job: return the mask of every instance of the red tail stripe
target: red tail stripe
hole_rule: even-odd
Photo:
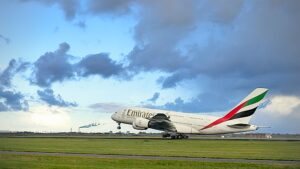
[[[216,120],[203,128],[202,129],[202,130],[205,129],[212,127],[221,123],[228,120],[232,117],[242,108],[246,105],[247,101],[244,102],[238,106],[236,107],[223,117]]]

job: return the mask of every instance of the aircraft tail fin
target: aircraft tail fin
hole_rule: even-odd
[[[236,106],[223,117],[216,120],[204,127],[203,129],[209,128],[216,125],[229,120],[239,119],[242,123],[248,124],[252,115],[253,115],[255,111],[262,101],[268,90],[269,89],[263,88],[257,88],[254,90],[246,97]]]

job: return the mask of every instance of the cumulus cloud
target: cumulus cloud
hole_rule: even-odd
[[[300,100],[298,97],[294,96],[286,96],[278,95],[271,98],[270,97],[270,101],[263,109],[264,112],[271,113],[275,116],[285,116],[295,112],[296,108],[300,108]],[[300,113],[299,116],[300,118]]]
[[[12,59],[11,61],[10,59],[9,65],[1,72],[0,73],[0,85],[7,87],[11,87],[11,83],[12,79],[16,73],[24,71],[29,67],[30,63],[26,62],[18,61],[14,59]]]
[[[290,133],[292,133],[299,134],[300,132],[300,122],[299,124],[300,116],[300,112],[299,114],[300,106],[300,101],[299,97],[294,96],[280,95],[275,95],[270,98],[270,99],[269,103],[264,107],[258,110],[258,111],[253,118],[253,123],[259,125],[265,126],[269,126],[271,128],[263,129],[262,132]]]
[[[24,99],[24,95],[22,93],[14,91],[15,90],[7,90],[0,86],[0,112],[3,111],[18,111],[22,110],[24,111],[28,110],[28,102]]]
[[[48,88],[55,82],[62,82],[66,80],[74,79],[78,79],[94,75],[98,75],[104,78],[115,77],[127,78],[128,76],[123,65],[111,59],[107,53],[92,54],[82,58],[75,58],[74,56],[67,54],[71,46],[65,42],[60,44],[58,49],[53,52],[47,52],[43,55],[38,58],[33,64],[33,70],[31,79],[31,83],[35,84],[46,89],[42,90],[38,90],[37,92],[41,100],[45,101],[47,104],[65,107],[68,106],[76,106],[76,103],[68,102],[63,100],[60,95],[55,96],[53,90]],[[78,60],[77,62],[74,60]]]
[[[18,60],[12,59],[9,63],[7,67],[1,72],[0,73],[0,112],[3,111],[18,111],[22,110],[24,111],[28,110],[28,104],[26,100],[24,95],[20,92],[18,92],[13,89],[12,82],[13,77],[19,72],[26,70],[29,65],[29,63]]]
[[[63,100],[60,95],[55,96],[53,90],[51,89],[44,89],[43,91],[39,90],[37,92],[38,96],[39,94],[40,99],[47,103],[48,105],[53,106],[67,107],[72,106],[76,106],[78,105],[74,102],[68,102]]]
[[[57,81],[61,82],[66,79],[71,79],[75,76],[75,72],[74,72],[72,63],[70,62],[71,56],[66,54],[68,53],[67,52],[70,48],[69,44],[65,43],[61,43],[56,51],[52,52],[48,52],[41,56],[40,56],[38,60],[34,62],[33,78],[32,78],[31,82],[38,85],[38,86],[45,87],[49,87],[52,83]]]
[[[9,64],[6,68],[6,69],[1,72],[0,75],[0,81],[1,85],[9,87],[11,86],[11,82],[12,78],[13,77],[15,73],[16,65],[17,64],[15,59],[11,59],[13,60],[10,60]]]
[[[77,64],[79,69],[79,75],[85,77],[91,75],[99,75],[105,78],[107,78],[114,75],[119,75],[122,73],[123,69],[122,64],[119,64],[114,61],[111,59],[109,57],[107,53],[101,53],[97,54],[89,55],[85,57]]]
[[[125,69],[122,64],[115,61],[111,59],[107,53],[91,54],[86,56],[82,58],[77,62],[73,61],[76,60],[74,56],[67,54],[70,48],[69,44],[64,42],[60,44],[58,49],[53,52],[47,52],[41,56],[34,62],[34,66],[32,75],[31,82],[41,87],[49,87],[55,82],[62,82],[65,80],[76,79],[93,75],[98,75],[104,78],[108,78],[112,76],[117,77],[123,78],[125,79],[129,77]]]

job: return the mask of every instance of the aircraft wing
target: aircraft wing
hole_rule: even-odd
[[[172,123],[167,115],[160,113],[157,114],[151,118],[149,120],[149,127],[153,129],[161,130],[169,132],[175,132],[176,130],[176,129]]]

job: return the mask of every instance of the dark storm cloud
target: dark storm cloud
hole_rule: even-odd
[[[76,16],[80,9],[80,4],[78,0],[21,0],[21,2],[34,2],[41,3],[41,4],[49,6],[56,5],[63,11],[66,19],[69,20],[73,20]]]
[[[176,47],[183,37],[187,36],[188,32],[194,29],[197,17],[196,13],[197,5],[192,2],[194,1],[172,1],[172,3],[169,1],[140,1],[141,9],[140,20],[134,30],[134,37],[137,43],[133,50],[129,53],[128,58],[130,61],[130,67],[136,70],[142,70],[149,71],[157,69],[169,72],[175,71],[185,66],[186,60],[184,57]]]
[[[4,89],[4,88],[0,86],[0,112],[3,111],[17,111],[21,110],[25,111],[28,110],[28,104],[26,100],[24,100],[24,95],[19,92],[18,92],[11,90]]]
[[[171,75],[163,78],[161,82],[163,88],[171,88],[187,80],[193,80],[193,83],[205,84],[207,85],[201,86],[205,90],[215,92],[221,92],[225,97],[223,90],[228,90],[230,91],[239,90],[235,93],[241,93],[257,87],[270,87],[273,93],[290,94],[295,94],[299,95],[300,87],[299,85],[300,81],[297,77],[300,70],[300,57],[297,56],[300,52],[300,22],[299,1],[251,1],[247,2],[243,1],[233,1],[232,5],[221,1],[216,0],[214,1],[171,1],[145,1],[139,2],[142,9],[140,15],[140,19],[134,30],[134,36],[136,41],[136,45],[128,55],[130,63],[130,68],[136,71],[153,71],[157,70],[170,73]],[[200,45],[194,39],[192,44],[182,45],[182,43],[189,40],[197,37],[201,38],[201,35],[208,37],[205,45]],[[188,35],[193,35],[192,38]]]
[[[106,14],[113,15],[123,15],[127,14],[131,11],[130,6],[131,5],[133,1],[131,0],[92,0],[88,1],[88,11],[95,15],[101,15],[103,14],[108,15]]]
[[[53,105],[63,107],[76,106],[78,105],[74,102],[68,102],[63,100],[60,95],[55,96],[53,90],[48,88],[43,90],[38,90],[37,93],[39,95],[40,99],[47,103],[48,105],[53,106]]]
[[[238,16],[242,9],[243,5],[245,1],[243,0],[237,0],[231,1],[229,4],[227,1],[221,0],[207,0],[200,3],[202,3],[199,9],[201,9],[198,11],[202,11],[199,15],[204,19],[213,22],[226,24],[231,22],[234,21],[237,16]]]
[[[109,58],[108,54],[104,53],[101,53],[97,54],[89,55],[83,58],[78,64],[79,71],[79,75],[84,77],[92,75],[99,75],[105,78],[107,78],[111,76],[116,75],[116,76],[121,74],[123,70],[122,64],[119,64]]]
[[[157,69],[173,73],[181,74],[179,71],[189,69],[190,57],[181,52],[180,44],[202,23],[213,19],[217,22],[227,23],[234,20],[242,5],[242,1],[235,1],[229,5],[222,1],[184,1],[176,0],[171,2],[166,0],[164,1],[139,1],[141,8],[140,20],[135,28],[134,35],[137,45],[128,56],[128,57],[131,62],[131,67],[143,70],[153,70]],[[168,86],[175,86],[171,84]],[[220,17],[217,19],[213,18]]]
[[[217,43],[216,42],[210,43],[204,48],[195,46],[189,49],[189,55],[192,59],[189,63],[191,73],[196,75],[199,74],[209,77],[211,81],[223,83],[225,85],[232,84],[232,88],[247,88],[257,86],[265,86],[286,93],[290,90],[299,94],[300,88],[294,84],[300,82],[296,76],[300,69],[300,59],[298,55],[300,48],[298,48],[300,41],[300,25],[297,21],[300,17],[300,11],[296,10],[299,5],[299,1],[266,1],[262,2],[253,1],[249,6],[249,11],[244,11],[239,14],[239,18],[232,24],[235,28],[226,33],[221,41]],[[288,90],[283,89],[288,85]],[[191,77],[185,77],[188,79]]]
[[[169,72],[175,72],[187,66],[187,58],[181,54],[177,46],[184,37],[188,35],[189,32],[195,29],[197,18],[197,10],[199,5],[193,1],[172,1],[172,4],[168,1],[144,1],[141,4],[143,10],[141,10],[141,17],[139,23],[136,25],[134,35],[137,45],[128,56],[131,68],[148,71],[157,69]]]
[[[75,76],[75,72],[74,71],[73,66],[70,62],[71,56],[66,54],[70,47],[67,43],[61,43],[56,51],[52,52],[48,52],[41,56],[34,64],[33,77],[31,81],[39,86],[44,87],[49,87],[52,83],[57,81],[61,82],[66,79],[70,79],[74,77]]]

